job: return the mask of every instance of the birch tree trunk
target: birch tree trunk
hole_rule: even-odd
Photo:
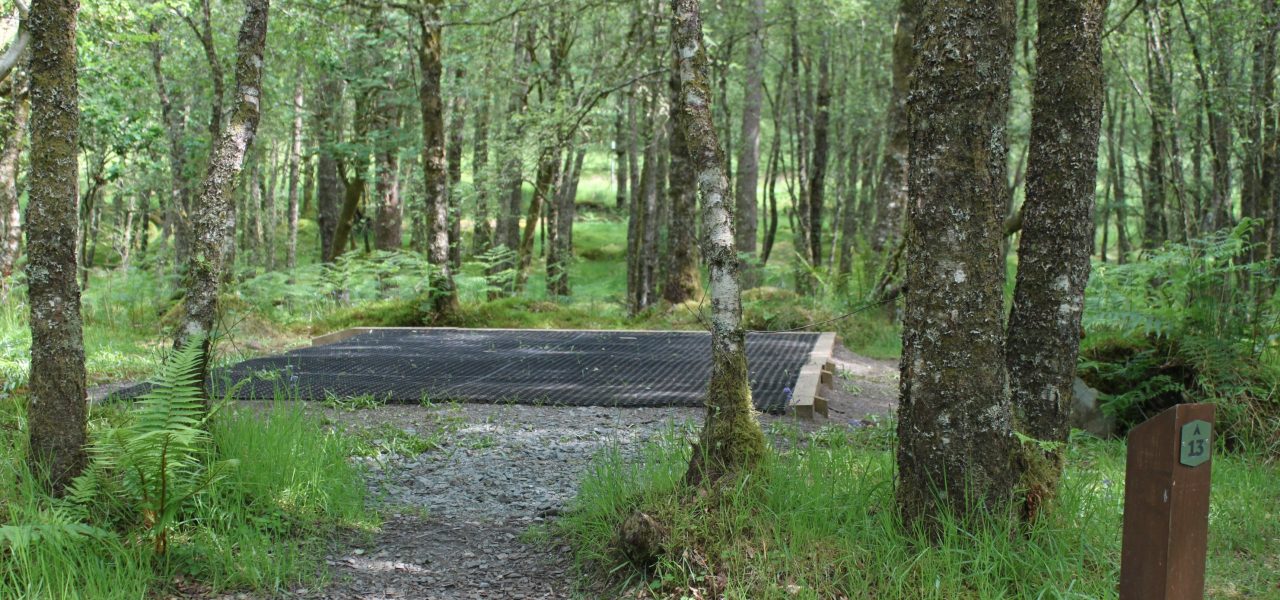
[[[206,380],[215,326],[218,315],[218,291],[228,266],[227,261],[234,240],[231,229],[234,224],[232,201],[233,186],[242,169],[246,154],[254,138],[261,115],[260,108],[264,48],[268,22],[269,0],[245,0],[246,12],[239,34],[237,47],[235,105],[231,118],[214,148],[193,216],[191,257],[184,279],[185,299],[180,323],[176,333],[175,348],[184,347],[190,340],[200,339],[202,347],[198,380],[202,391]]]
[[[1022,432],[1034,439],[1056,443],[1042,452],[1032,449],[1030,460],[1045,463],[1028,471],[1034,480],[1024,480],[1027,516],[1033,517],[1040,502],[1053,495],[1064,464],[1074,377],[1081,334],[1081,319],[1095,231],[1093,217],[1100,126],[1104,92],[1101,39],[1107,0],[1063,0],[1039,3],[1035,76],[1026,188],[1016,284],[1005,349],[1013,405]]]
[[[31,138],[28,219],[28,290],[32,341],[29,383],[29,461],[32,472],[46,476],[53,492],[58,496],[86,464],[86,375],[76,257],[77,228],[79,109],[78,101],[76,32],[77,0],[34,0],[29,11],[31,38]]]
[[[710,485],[725,477],[754,470],[765,455],[766,446],[752,403],[748,379],[744,329],[741,322],[741,299],[732,215],[728,204],[729,187],[722,150],[718,143],[711,111],[711,92],[706,79],[707,58],[702,36],[702,23],[698,0],[672,0],[673,19],[672,36],[677,55],[681,86],[680,103],[676,106],[702,199],[705,234],[703,252],[708,264],[712,335],[712,370],[706,400],[707,410],[703,429],[693,452],[684,480],[693,485]]]
[[[944,512],[973,525],[985,514],[998,515],[1008,507],[1019,476],[1014,460],[1017,443],[1013,435],[1004,359],[1004,329],[1002,225],[1007,207],[1006,146],[1005,133],[1015,32],[1014,0],[942,0],[924,4],[916,31],[917,64],[910,87],[909,227],[897,458],[899,472],[897,498],[907,531],[917,527],[936,535]]]

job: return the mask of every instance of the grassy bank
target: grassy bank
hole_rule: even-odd
[[[585,581],[610,580],[609,597],[771,599],[875,598],[880,599],[1115,598],[1117,593],[1124,484],[1124,444],[1082,437],[1074,439],[1060,498],[1038,523],[1028,529],[969,531],[950,523],[938,545],[903,529],[895,509],[892,422],[857,430],[829,429],[772,454],[756,480],[744,481],[722,493],[692,498],[680,482],[689,455],[683,432],[647,444],[637,456],[613,451],[598,457],[570,513],[560,523],[559,533],[572,544]],[[1278,598],[1280,594],[1274,575],[1280,567],[1280,516],[1275,511],[1280,492],[1280,471],[1276,465],[1243,456],[1220,456],[1214,463],[1207,590],[1209,598]],[[623,519],[638,509],[669,528],[657,563],[649,573],[638,572],[618,551],[614,538]]]

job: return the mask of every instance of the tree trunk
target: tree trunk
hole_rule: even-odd
[[[1117,259],[1118,264],[1125,264],[1130,247],[1127,229],[1127,199],[1125,169],[1123,148],[1126,112],[1126,104],[1120,103],[1119,127],[1116,126],[1114,103],[1108,107],[1106,114],[1109,134],[1107,140],[1107,145],[1110,182],[1113,192],[1112,201],[1114,205],[1116,223]]]
[[[876,191],[876,208],[875,229],[870,238],[872,249],[878,252],[894,246],[902,231],[904,210],[908,195],[908,149],[910,137],[907,107],[908,91],[911,87],[912,69],[915,53],[913,47],[916,25],[919,20],[922,0],[900,0],[898,19],[895,30],[892,58],[892,89],[887,120],[888,132],[882,160],[881,178]]]
[[[736,177],[735,216],[736,246],[739,252],[754,255],[756,251],[757,215],[757,187],[758,181],[760,124],[763,102],[765,57],[764,53],[765,27],[765,0],[751,0],[751,25],[753,29],[749,37],[744,94],[744,102]],[[676,143],[673,139],[673,149]]]
[[[0,300],[6,297],[10,281],[19,253],[22,230],[17,179],[22,144],[26,136],[29,111],[28,79],[25,68],[18,68],[10,72],[8,79],[8,93],[5,100],[5,105],[0,111],[4,116],[0,123],[0,138],[3,142],[3,150],[0,154]]]
[[[744,329],[741,322],[741,300],[732,216],[729,204],[729,187],[722,150],[717,139],[711,111],[711,94],[706,79],[707,60],[702,38],[702,21],[697,0],[671,0],[673,14],[672,39],[677,52],[682,101],[676,106],[701,196],[706,231],[703,252],[709,268],[709,294],[711,302],[712,370],[705,402],[707,408],[703,430],[692,454],[685,481],[693,485],[710,485],[725,477],[754,470],[763,458],[766,446],[752,403],[748,379]]]
[[[224,118],[224,76],[221,62],[217,54],[213,33],[209,0],[200,0],[199,8],[200,12],[198,24],[190,15],[181,15],[195,34],[204,52],[210,71],[210,78],[213,89],[213,97],[210,109],[210,117],[208,128],[210,135],[211,145],[220,139],[222,125]]]
[[[568,265],[572,258],[572,229],[576,214],[576,197],[577,183],[585,156],[585,148],[580,146],[578,152],[565,152],[565,167],[561,170],[560,181],[555,194],[555,218],[552,219],[554,234],[549,241],[550,245],[547,261],[547,290],[549,296],[567,296],[571,294],[568,273]]]
[[[1093,209],[1096,184],[1099,131],[1104,94],[1101,37],[1107,0],[1064,0],[1039,3],[1035,79],[1026,188],[1016,284],[1006,343],[1006,362],[1013,405],[1023,433],[1037,440],[1053,442],[1043,450],[1029,448],[1031,464],[1046,463],[1030,470],[1024,480],[1027,516],[1034,516],[1037,505],[1053,495],[1064,466],[1074,379],[1081,334],[1081,320],[1094,236]]]
[[[152,20],[148,31],[158,39],[149,43],[152,56],[152,69],[155,80],[169,147],[168,160],[170,172],[170,192],[168,213],[174,239],[175,261],[180,266],[185,265],[188,259],[189,235],[190,192],[186,175],[186,152],[183,141],[184,119],[171,101],[162,67],[163,54],[159,39],[160,25],[158,20]]]
[[[473,226],[472,254],[477,255],[487,252],[493,246],[493,230],[490,221],[489,200],[491,193],[488,168],[489,151],[488,146],[489,116],[490,103],[486,94],[477,112],[474,127],[473,158],[472,163],[473,185],[476,197],[475,219]]]
[[[449,230],[450,262],[455,270],[461,267],[461,187],[462,159],[466,121],[465,115],[467,110],[466,99],[461,89],[464,73],[463,68],[456,68],[454,79],[457,89],[450,102],[448,139],[446,149],[446,161],[449,180],[448,200],[449,208]]]
[[[47,478],[52,491],[58,496],[86,464],[87,422],[85,358],[76,267],[79,112],[76,67],[76,0],[33,0],[29,13],[31,37],[31,137],[28,221],[28,291],[32,340],[28,403],[29,459],[32,472]]]
[[[615,210],[620,212],[627,206],[629,174],[629,164],[627,156],[628,138],[626,134],[624,110],[620,107],[615,119],[615,135],[613,145],[615,169],[614,175],[616,192],[615,197]]]
[[[663,299],[674,305],[693,299],[699,292],[701,274],[699,269],[697,221],[697,182],[684,129],[679,122],[680,81],[677,73],[673,71],[671,79],[671,100],[673,125],[670,129],[668,202],[671,212],[667,245],[665,275],[662,287]],[[742,170],[747,168],[747,161],[741,161],[738,182],[742,182]],[[751,182],[751,195],[754,200],[755,176]],[[744,118],[744,140],[747,138]]]
[[[269,0],[245,0],[246,12],[239,34],[236,67],[236,103],[231,119],[213,149],[192,222],[192,251],[183,286],[186,292],[181,320],[175,336],[175,348],[181,348],[193,340],[199,340],[202,348],[197,380],[202,390],[206,381],[215,326],[219,311],[218,296],[219,287],[228,267],[229,252],[234,240],[231,229],[234,223],[231,198],[234,182],[240,174],[246,153],[255,135],[259,121],[264,49],[268,18]]]
[[[984,513],[998,515],[1008,507],[1019,476],[1014,460],[1015,448],[1004,361],[1002,227],[1007,205],[1006,149],[1005,132],[1015,31],[1015,10],[1013,0],[942,0],[923,4],[915,42],[919,68],[914,72],[910,96],[909,227],[899,422],[897,498],[907,531],[919,527],[936,536],[946,512],[973,526]]]
[[[518,78],[512,88],[507,110],[507,123],[502,146],[509,149],[503,169],[502,196],[500,202],[496,244],[517,252],[520,245],[519,223],[523,205],[523,160],[518,149],[523,141],[523,131],[522,114],[526,107],[529,88],[524,72],[529,60],[523,41],[525,26],[518,20],[513,26],[513,71]],[[500,268],[514,268],[519,265],[499,265]]]
[[[334,146],[339,140],[340,127],[338,117],[342,100],[341,82],[334,76],[326,76],[320,86],[313,130],[317,133],[318,157],[316,168],[316,189],[315,194],[321,255],[322,261],[329,262],[335,254],[334,239],[339,220],[342,198],[344,193]]]
[[[302,153],[303,116],[304,104],[302,80],[299,76],[294,88],[293,109],[293,118],[290,138],[288,172],[288,232],[286,268],[292,270],[297,266],[297,238],[299,218],[299,166]]]
[[[811,173],[809,180],[809,252],[812,265],[816,267],[821,266],[823,253],[822,236],[826,175],[829,146],[829,118],[831,94],[830,81],[829,50],[824,47],[819,62],[819,80],[815,111],[813,138],[813,157],[810,163]]]
[[[445,151],[445,139],[443,117],[443,103],[441,97],[442,57],[440,11],[444,0],[427,0],[417,17],[421,36],[417,50],[422,79],[418,90],[422,116],[423,142],[422,158],[430,236],[429,242],[428,261],[436,270],[436,280],[432,285],[432,306],[435,318],[439,320],[451,317],[457,310],[458,300],[450,257],[448,179]]]

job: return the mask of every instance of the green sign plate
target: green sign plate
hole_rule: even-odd
[[[1181,429],[1180,446],[1180,463],[1188,467],[1198,467],[1209,460],[1211,451],[1211,424],[1202,420],[1195,420],[1185,424]]]

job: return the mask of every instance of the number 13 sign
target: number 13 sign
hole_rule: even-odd
[[[1209,460],[1211,448],[1211,424],[1202,420],[1195,420],[1187,423],[1181,428],[1180,445],[1180,463],[1188,467],[1196,467]]]

